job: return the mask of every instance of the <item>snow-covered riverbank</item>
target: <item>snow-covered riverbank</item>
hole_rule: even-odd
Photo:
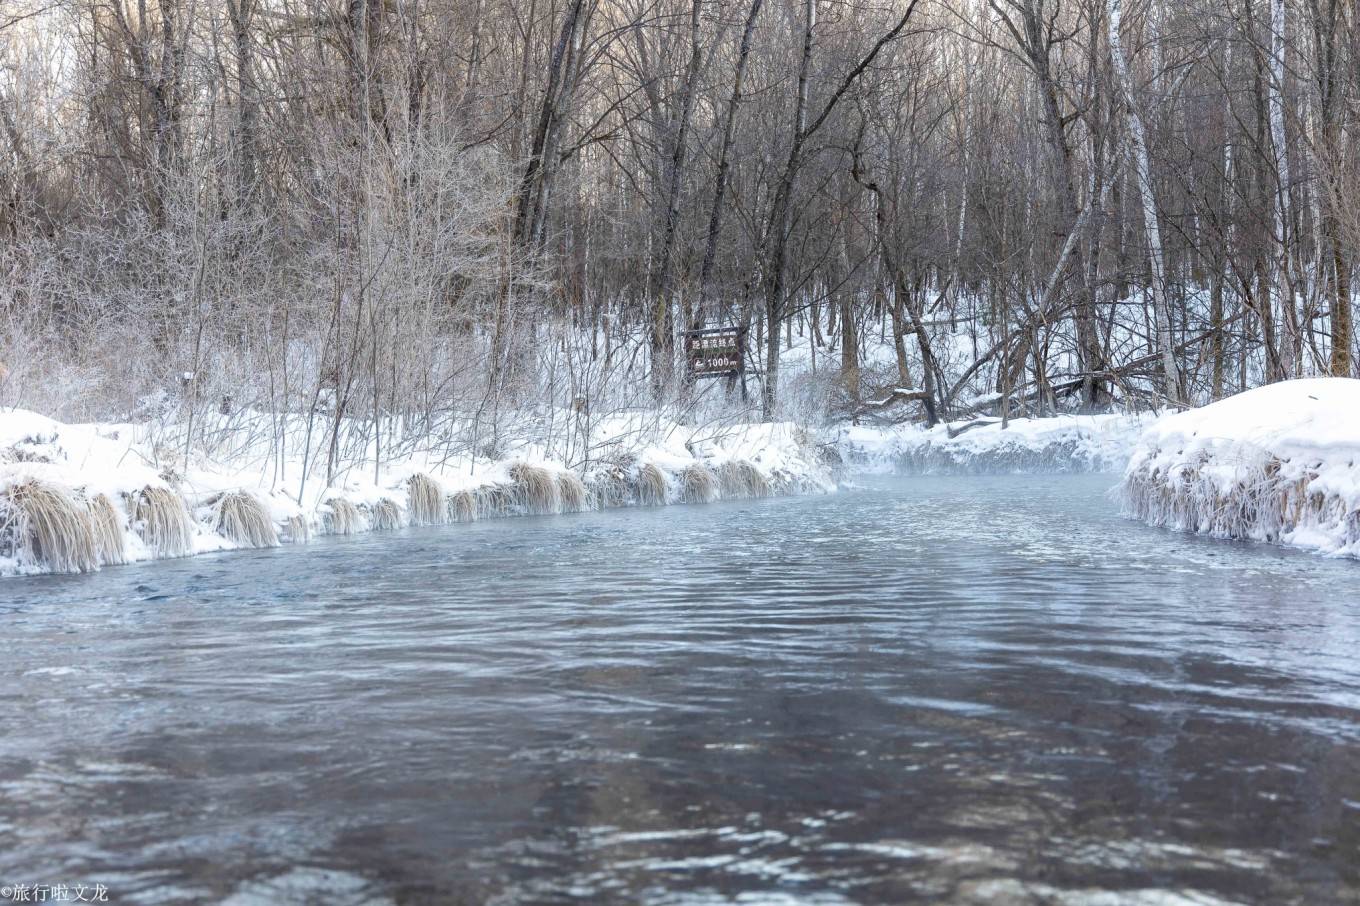
[[[544,515],[620,506],[699,502],[834,490],[835,467],[804,430],[787,423],[690,428],[652,418],[643,434],[635,420],[604,421],[596,430],[605,453],[573,469],[529,445],[494,458],[459,457],[427,451],[386,458],[379,468],[351,469],[328,481],[304,479],[306,464],[275,455],[239,455],[227,460],[182,454],[153,425],[62,424],[32,412],[0,412],[0,575],[90,571],[106,565],[232,549],[304,542],[316,534],[344,534],[526,514]],[[608,444],[609,432],[627,442]]]
[[[1129,463],[1119,493],[1128,514],[1154,525],[1225,538],[1273,542],[1343,556],[1360,557],[1360,381],[1335,377],[1289,381],[1261,387],[1202,408],[1179,413],[1160,420],[1144,433]]]
[[[839,430],[836,445],[852,468],[870,471],[894,471],[906,474],[1006,474],[1122,471],[1143,429],[1157,419],[1154,414],[1111,414],[1062,416],[1013,419],[1004,427],[998,418],[936,426],[929,430],[913,424],[889,427],[847,426]]]
[[[842,459],[850,471],[951,474],[1125,471],[1118,493],[1126,512],[1151,524],[1228,538],[1276,542],[1339,555],[1360,556],[1360,380],[1311,379],[1266,386],[1212,405],[1160,418],[1150,414],[1117,414],[974,422],[962,425],[833,428],[819,440],[790,423],[687,427],[655,415],[598,419],[582,436],[583,455],[571,467],[529,442],[491,444],[482,456],[455,455],[433,443],[383,457],[380,466],[322,467],[325,438],[283,444],[269,417],[261,414],[254,429],[237,426],[210,451],[180,445],[162,424],[64,424],[24,410],[0,413],[0,575],[91,571],[103,565],[305,541],[318,534],[344,534],[517,515],[565,513],[604,508],[833,491]]]

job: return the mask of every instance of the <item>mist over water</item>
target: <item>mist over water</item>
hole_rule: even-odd
[[[880,480],[830,496],[517,519],[317,541],[307,545],[0,583],[7,650],[0,673],[0,884],[103,883],[112,902],[347,903],[1083,903],[1355,903],[1360,891],[1360,563],[1168,533],[1118,518],[1108,476]]]

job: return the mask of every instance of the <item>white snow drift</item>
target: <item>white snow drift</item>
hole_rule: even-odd
[[[226,464],[164,448],[163,437],[149,425],[66,425],[28,411],[0,412],[0,575],[91,571],[105,565],[231,549],[305,542],[315,534],[341,534],[460,522],[501,516],[574,512],[605,507],[696,502],[833,490],[835,469],[805,431],[792,424],[739,425],[701,431],[651,417],[643,443],[636,419],[604,424],[595,440],[608,452],[577,471],[542,457],[542,451],[529,445],[495,461],[463,459],[429,453],[387,459],[376,473],[347,471],[329,483],[303,479],[305,463],[244,450]]]
[[[1226,538],[1275,542],[1337,555],[1360,556],[1360,380],[1320,378],[1283,382],[1252,390],[1200,409],[1174,414],[1159,421],[1143,433],[1118,491],[1128,513],[1155,525]]]
[[[837,443],[847,461],[861,468],[896,471],[911,474],[1006,474],[1120,471],[1124,468],[1142,430],[1156,418],[1151,414],[1100,414],[1011,419],[1004,428],[1000,419],[984,419],[966,423],[938,425],[930,429],[909,425],[888,427],[852,426],[842,429]]]

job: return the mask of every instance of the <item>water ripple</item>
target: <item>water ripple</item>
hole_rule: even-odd
[[[100,881],[126,903],[899,903],[1189,904],[1360,902],[1360,608],[1354,563],[1165,533],[1119,519],[1104,494],[1108,479],[891,480],[834,496],[515,520],[319,541],[305,547],[6,582],[1,590],[10,650],[0,668],[0,882]]]

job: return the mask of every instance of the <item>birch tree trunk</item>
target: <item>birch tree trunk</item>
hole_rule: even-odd
[[[1280,345],[1281,365],[1286,378],[1297,376],[1301,338],[1295,302],[1289,278],[1290,209],[1289,198],[1290,179],[1284,116],[1284,101],[1285,7],[1284,0],[1271,0],[1270,24],[1271,36],[1268,89],[1268,102],[1271,142],[1274,156],[1276,187],[1274,198],[1273,225],[1276,252],[1273,265],[1275,271],[1270,282],[1272,306],[1285,330],[1286,336]]]
[[[1128,136],[1135,178],[1139,190],[1152,277],[1150,289],[1152,294],[1157,346],[1162,366],[1166,396],[1174,403],[1182,402],[1180,379],[1174,353],[1170,314],[1166,288],[1165,269],[1157,208],[1151,179],[1144,123],[1140,114],[1127,62],[1122,49],[1120,34],[1122,15],[1121,0],[1107,0],[1108,37],[1112,62],[1126,108]]]

